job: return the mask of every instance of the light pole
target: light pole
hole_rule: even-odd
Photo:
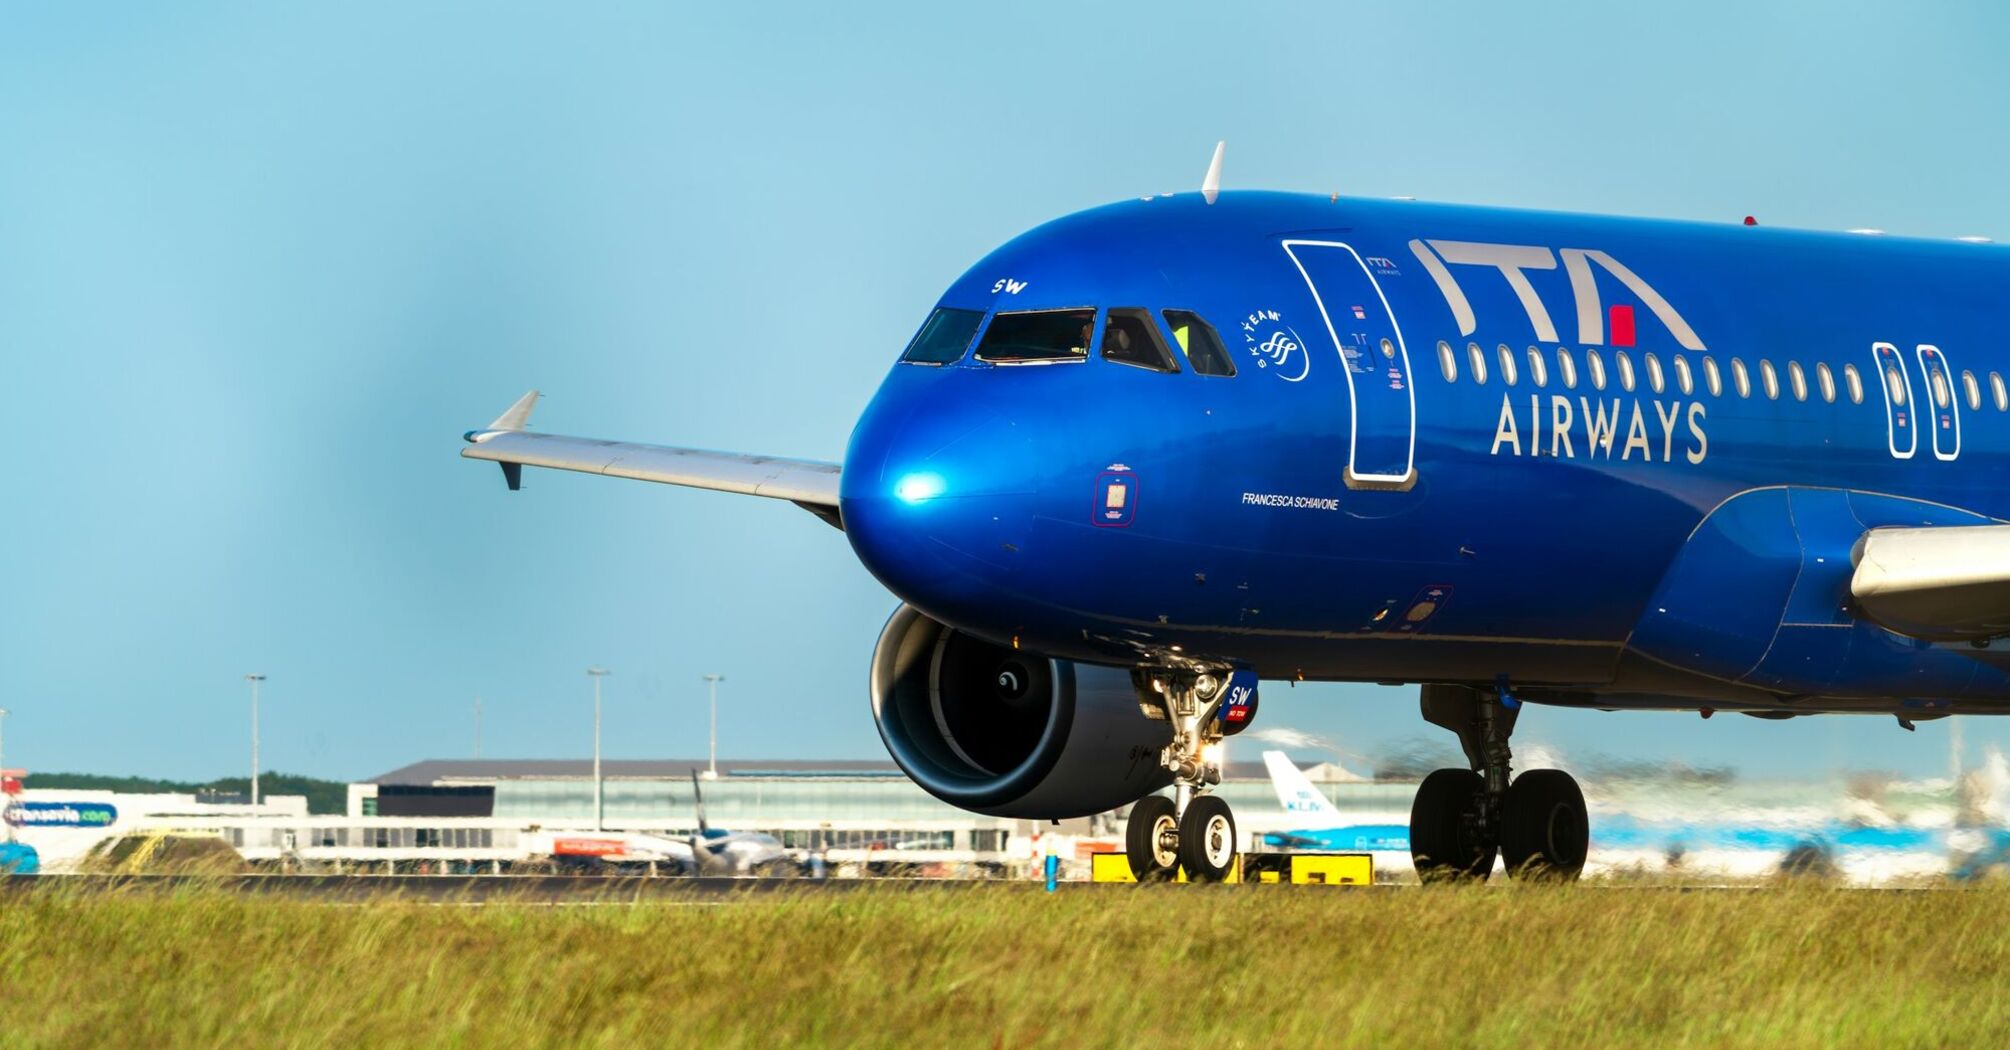
[[[708,736],[709,759],[706,779],[713,780],[717,779],[716,746],[717,714],[716,691],[718,683],[724,680],[724,675],[708,674],[703,676],[708,685],[708,694],[710,710],[710,726]]]
[[[596,831],[604,831],[604,801],[601,756],[601,736],[602,716],[601,679],[611,672],[603,668],[593,667],[585,672],[592,678],[594,687],[594,710],[593,765],[592,769],[593,785],[594,827]]]
[[[249,673],[243,676],[251,685],[251,762],[250,803],[254,809],[259,805],[260,795],[259,767],[260,763],[259,748],[259,685],[268,677],[263,674]]]

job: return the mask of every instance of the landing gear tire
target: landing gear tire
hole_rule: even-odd
[[[1163,796],[1149,795],[1134,804],[1129,815],[1126,831],[1126,854],[1133,877],[1139,882],[1162,881],[1171,879],[1180,860],[1177,844],[1181,836],[1174,801]]]
[[[1236,827],[1228,804],[1215,795],[1197,795],[1190,800],[1180,821],[1178,850],[1180,862],[1191,882],[1218,882],[1228,877],[1234,866],[1237,847]]]
[[[1580,876],[1588,850],[1588,815],[1581,791],[1573,777],[1561,770],[1539,769],[1522,772],[1510,785],[1502,805],[1500,850],[1508,872],[1516,878],[1532,881],[1574,881]]]
[[[1420,878],[1426,884],[1484,880],[1490,872],[1496,852],[1495,844],[1485,839],[1480,809],[1485,782],[1479,773],[1464,769],[1440,769],[1429,774],[1420,785],[1413,804],[1410,826],[1410,845],[1414,866]]]

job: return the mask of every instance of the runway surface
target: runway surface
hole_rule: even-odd
[[[844,892],[869,888],[910,888],[919,890],[943,887],[1036,890],[1039,883],[1018,881],[878,878],[838,879],[726,877],[667,877],[428,875],[89,875],[77,874],[0,878],[0,899],[11,893],[56,892],[122,893],[170,893],[186,889],[328,899],[372,899],[395,898],[449,902],[610,903],[642,900],[711,899],[782,892]]]
[[[0,878],[0,902],[9,895],[33,893],[168,894],[184,891],[205,891],[356,902],[395,899],[450,903],[608,904],[643,902],[721,903],[779,893],[811,893],[901,890],[964,893],[1035,893],[1044,887],[1035,880],[912,878],[617,877],[558,875],[534,876],[443,875],[305,875],[251,874],[219,876],[183,875],[48,875]],[[1642,884],[1591,881],[1580,885],[1583,889],[1661,892],[1764,892],[1769,884]],[[1225,884],[1205,886],[1156,886],[1151,892],[1196,893],[1236,893],[1264,887]],[[1135,891],[1129,884],[1078,882],[1058,883],[1060,892]],[[1353,892],[1421,889],[1413,883],[1382,883],[1343,888]],[[1920,892],[1921,887],[1852,887],[1890,892]],[[1507,880],[1495,880],[1488,885],[1507,886]],[[1300,887],[1308,892],[1326,887]]]

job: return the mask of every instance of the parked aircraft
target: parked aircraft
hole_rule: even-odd
[[[1572,879],[1583,867],[1588,832],[1583,793],[1560,769],[1512,770],[1511,735],[1525,704],[1736,712],[1766,719],[1849,712],[1916,720],[2010,709],[2010,485],[2004,484],[2010,408],[2001,336],[2010,252],[1987,244],[1264,192],[1220,192],[1220,147],[1201,191],[1136,198],[1057,219],[1007,242],[950,285],[864,410],[840,464],[561,437],[526,430],[535,391],[468,438],[464,456],[499,462],[512,489],[530,464],[792,501],[845,533],[858,557],[900,600],[871,661],[872,714],[895,762],[936,797],[979,813],[1054,819],[1134,805],[1128,851],[1139,876],[1224,877],[1237,849],[1233,815],[1217,795],[1220,740],[1253,717],[1257,679],[1420,683],[1422,717],[1457,734],[1468,763],[1424,780],[1411,811],[1409,846],[1425,877],[1484,877],[1498,853],[1513,872]]]
[[[711,827],[706,818],[702,789],[697,772],[693,770],[691,775],[698,832],[687,841],[693,873],[702,875],[793,874],[800,870],[797,860],[774,836],[759,832],[731,831]]]
[[[1351,821],[1280,751],[1264,751],[1262,757],[1284,811],[1302,819],[1302,826],[1289,830],[1265,833],[1262,837],[1263,844],[1273,848],[1314,851],[1383,851],[1405,853],[1409,852],[1409,830],[1407,826],[1388,824],[1363,824]]]
[[[548,833],[548,841],[539,839],[531,850],[550,856],[562,864],[619,865],[665,864],[678,871],[694,875],[789,875],[801,872],[800,862],[775,836],[758,832],[730,831],[709,826],[697,772],[691,771],[697,831],[686,837],[644,832],[614,831],[569,831]]]

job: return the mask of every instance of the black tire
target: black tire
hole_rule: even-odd
[[[1224,800],[1215,795],[1199,795],[1192,798],[1180,819],[1179,858],[1190,882],[1221,882],[1234,869],[1237,847],[1237,832],[1230,808]]]
[[[1551,769],[1528,770],[1514,779],[1504,798],[1500,849],[1508,871],[1513,877],[1534,881],[1575,881],[1581,874],[1588,851],[1588,815],[1580,787],[1567,772]]]
[[[1478,773],[1464,769],[1439,769],[1428,775],[1420,785],[1413,804],[1410,825],[1410,847],[1414,865],[1421,881],[1427,884],[1487,879],[1497,850],[1492,842],[1484,841],[1478,813],[1485,782]]]
[[[1178,838],[1178,827],[1175,803],[1170,799],[1156,794],[1139,800],[1131,809],[1126,828],[1126,852],[1132,874],[1138,882],[1161,881],[1171,879],[1179,862],[1177,847],[1167,848],[1163,840],[1167,837]]]

